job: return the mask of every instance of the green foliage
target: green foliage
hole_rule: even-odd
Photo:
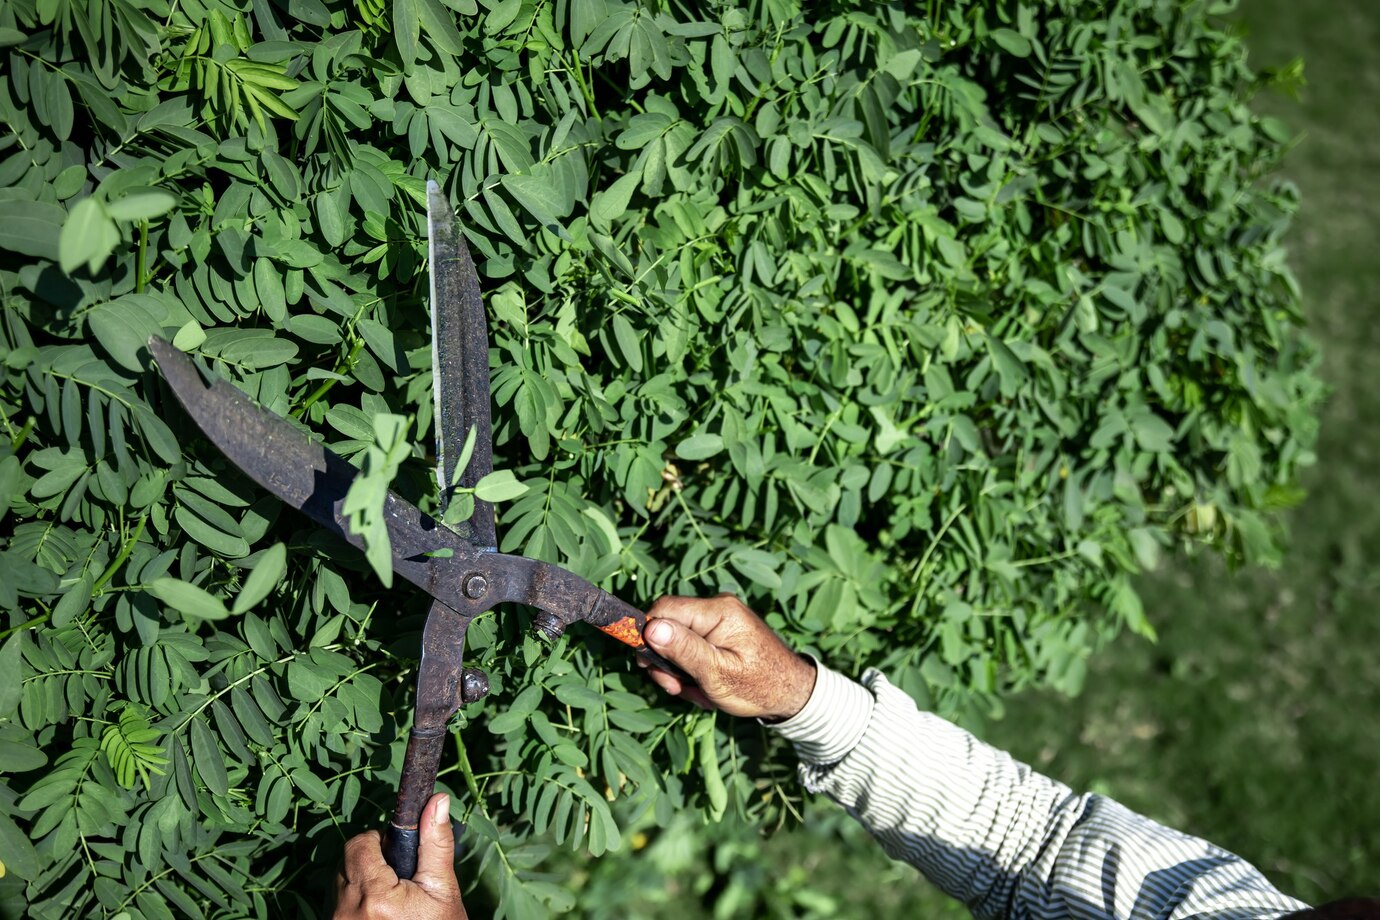
[[[1207,3],[952,3],[926,16],[881,8],[503,0],[225,2],[19,1],[1,9],[0,266],[0,465],[1,753],[0,860],[23,880],[31,915],[276,915],[313,909],[345,835],[386,815],[402,757],[424,597],[380,584],[381,549],[364,559],[265,495],[195,435],[148,365],[147,336],[160,333],[363,467],[356,523],[368,533],[382,483],[435,511],[436,487],[421,447],[432,427],[423,184],[439,178],[465,220],[492,312],[494,428],[499,475],[467,494],[500,501],[501,548],[560,562],[643,604],[663,592],[739,591],[793,642],[848,670],[873,663],[944,712],[1028,683],[1076,690],[1089,649],[1122,626],[1151,633],[1128,577],[1176,545],[1214,544],[1235,557],[1269,561],[1278,550],[1270,510],[1293,500],[1296,467],[1309,461],[1318,388],[1279,240],[1296,205],[1291,188],[1265,181],[1286,137],[1245,105],[1255,86],[1238,40],[1210,22]],[[660,701],[618,648],[583,630],[548,649],[528,636],[526,611],[502,610],[470,628],[471,659],[491,671],[495,693],[456,720],[457,751],[442,777],[467,819],[475,867],[513,918],[567,908],[570,891],[541,873],[550,845],[617,852],[627,827],[736,815],[767,824],[795,806],[790,764],[759,730]]]
[[[384,511],[386,496],[402,462],[411,451],[407,437],[410,427],[410,419],[387,413],[380,413],[372,417],[374,441],[365,448],[360,467],[360,474],[351,484],[342,506],[342,512],[347,515],[351,531],[362,537],[368,562],[386,588],[392,585],[392,555]]]

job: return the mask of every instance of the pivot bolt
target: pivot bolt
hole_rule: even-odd
[[[487,580],[483,575],[477,574],[471,574],[465,580],[463,586],[464,593],[467,598],[476,600],[482,598],[487,591]]]

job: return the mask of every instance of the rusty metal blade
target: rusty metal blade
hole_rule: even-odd
[[[439,185],[432,180],[427,184],[430,275],[430,301],[433,342],[433,384],[438,484],[443,508],[448,507],[454,484],[469,489],[492,470],[491,421],[487,321],[474,262],[452,210]],[[472,518],[456,528],[478,548],[496,550],[494,510],[489,502],[476,501]],[[468,464],[456,481],[456,464],[471,427],[475,428],[475,444]]]
[[[336,535],[362,549],[362,539],[350,531],[340,507],[358,470],[286,420],[258,406],[225,380],[207,381],[188,357],[160,338],[152,337],[147,344],[175,396],[210,441],[253,480]],[[384,514],[392,546],[394,573],[419,586],[448,607],[470,617],[480,608],[462,592],[463,573],[476,568],[477,559],[495,555],[478,551],[467,540],[439,524],[391,491],[385,501]]]

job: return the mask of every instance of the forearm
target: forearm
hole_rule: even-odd
[[[827,794],[854,814],[894,857],[911,863],[944,891],[967,904],[977,917],[1027,916],[1052,910],[1072,916],[1174,918],[1212,910],[1219,917],[1273,917],[1304,906],[1279,894],[1251,865],[1209,844],[1161,826],[1102,797],[1077,794],[937,717],[917,710],[913,702],[874,671],[865,676],[866,688],[822,668],[815,695],[797,716],[777,728],[798,746],[803,781],[810,790]]]

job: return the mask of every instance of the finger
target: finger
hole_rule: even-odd
[[[688,686],[678,695],[682,698],[701,708],[708,709],[716,709],[716,707],[699,687]]]
[[[708,636],[722,622],[722,608],[717,603],[701,598],[667,595],[657,600],[648,611],[648,619],[662,618],[681,623],[700,636]]]
[[[338,908],[343,908],[347,907],[347,894],[349,890],[349,883],[346,878],[343,866],[337,873],[335,880],[335,886],[336,904]]]
[[[432,796],[424,810],[421,819],[417,869],[412,880],[424,888],[434,897],[447,900],[457,895],[459,887],[454,864],[455,854],[454,834],[449,819],[450,796],[443,793]]]
[[[702,685],[711,677],[716,667],[718,654],[717,649],[690,626],[676,619],[659,617],[649,621],[644,633],[644,639],[654,650],[679,667],[691,678]]]
[[[661,669],[648,667],[648,676],[659,686],[672,696],[680,695],[685,688],[681,680],[677,677]]]
[[[367,884],[376,879],[396,884],[397,876],[383,858],[381,834],[376,830],[369,830],[352,838],[345,844],[344,865],[344,876],[348,883],[357,884]]]
[[[710,709],[717,708],[699,687],[685,682],[674,675],[659,669],[649,666],[648,673],[652,680],[670,695],[677,696],[703,708]]]

